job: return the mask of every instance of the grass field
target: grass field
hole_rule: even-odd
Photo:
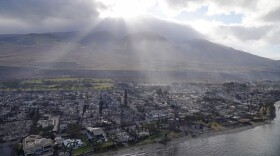
[[[87,78],[82,78],[66,77],[60,77],[62,78],[34,79],[19,81],[11,81],[3,82],[0,86],[1,86],[0,90],[3,91],[32,91],[30,90],[37,91],[43,91],[50,90],[48,91],[63,90],[106,90],[111,89],[114,87],[114,83],[112,80],[108,79]]]

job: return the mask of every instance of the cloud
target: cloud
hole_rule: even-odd
[[[279,45],[280,41],[279,35],[280,31],[279,27],[273,25],[259,26],[245,26],[241,24],[228,25],[221,22],[215,21],[198,20],[194,21],[190,21],[186,23],[193,26],[193,28],[207,37],[208,40],[227,46],[232,47],[236,49],[244,51],[257,55],[274,59],[280,59],[279,55],[280,47]]]
[[[58,31],[66,31],[73,30],[86,26],[84,25],[93,24],[97,19],[99,14],[97,10],[105,7],[101,4],[94,1],[84,0],[23,0],[25,1],[17,0],[0,0],[0,33],[22,33],[35,32]]]
[[[263,20],[271,22],[280,22],[280,7],[274,10],[272,10],[267,14],[262,17]]]
[[[280,43],[280,15],[280,1],[258,0],[168,0],[80,0],[0,0],[0,34],[15,33],[29,33],[67,31],[83,30],[93,28],[99,22],[101,14],[112,13],[116,13],[124,8],[131,8],[135,7],[133,2],[130,7],[125,3],[132,1],[140,5],[142,9],[138,10],[139,12],[146,11],[149,13],[156,12],[156,16],[168,20],[174,21],[178,23],[186,23],[194,28],[200,33],[207,37],[207,39],[239,49],[253,52],[262,49],[270,49],[265,47],[279,47]],[[196,11],[203,14],[197,18],[190,18],[185,21],[181,18],[176,20],[175,16],[181,13],[193,15]],[[152,28],[163,27],[169,27],[168,23],[164,26],[160,24]],[[232,22],[234,15],[238,15],[239,20]],[[169,36],[181,36],[176,34],[185,34],[177,32]],[[220,18],[214,18],[221,14]]]
[[[208,15],[223,14],[230,14],[231,12],[240,13],[244,12],[245,11],[252,10],[256,9],[257,5],[256,1],[244,0],[234,0],[232,1],[218,0],[175,0],[177,1],[171,0],[165,0],[166,4],[167,4],[169,9],[174,9],[180,11],[187,9],[185,10],[192,10],[192,11],[200,8],[206,6],[208,7]]]
[[[278,59],[276,51],[280,52],[280,37],[279,39],[280,31],[280,24],[279,26],[280,18],[280,1],[254,0],[256,1],[248,0],[233,0],[231,1],[221,0],[164,0],[168,7],[167,9],[179,12],[186,11],[192,12],[199,11],[200,8],[206,8],[205,15],[211,18],[207,18],[189,21],[185,21],[198,31],[204,34],[210,40],[229,46],[263,56]],[[241,15],[242,19],[239,23],[230,24],[230,22],[226,23],[222,20],[218,20],[214,17],[217,15],[226,15],[231,20],[231,14],[236,14]],[[277,50],[269,51],[272,47],[276,47]]]
[[[108,31],[120,38],[124,36],[124,35],[133,34],[141,32],[152,32],[160,35],[168,39],[169,41],[174,42],[183,42],[190,39],[197,38],[204,38],[204,36],[199,33],[192,28],[191,26],[178,23],[153,17],[138,17],[137,19],[131,20],[127,20],[129,21],[119,18],[108,18],[98,23],[94,30],[99,31]]]
[[[173,9],[180,11],[182,10],[180,9],[184,9],[192,11],[197,9],[203,6],[204,2],[204,0],[175,0],[177,1],[171,0],[165,0],[166,3],[168,8],[172,10]]]
[[[280,46],[280,36],[279,38],[280,34],[280,27],[276,27],[276,28],[270,30],[272,31],[268,31],[270,32],[265,36],[265,40],[269,43]],[[277,50],[280,52],[280,49]]]
[[[222,31],[220,32],[229,35],[234,36],[241,41],[254,40],[259,40],[261,39],[269,33],[268,29],[269,30],[270,30],[274,27],[268,26],[257,27],[253,27],[235,26],[221,26],[218,28]]]

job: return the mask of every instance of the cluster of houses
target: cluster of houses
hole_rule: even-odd
[[[202,133],[208,132],[220,126],[225,127],[252,123],[267,120],[272,112],[269,104],[273,101],[280,100],[280,88],[276,88],[270,83],[237,83],[215,84],[202,83],[184,84],[171,84],[151,85],[136,83],[130,83],[124,86],[120,86],[115,89],[106,91],[94,90],[60,91],[42,91],[10,92],[2,92],[0,100],[0,141],[4,142],[23,139],[23,148],[25,155],[40,154],[44,154],[54,152],[53,147],[56,146],[68,149],[76,149],[90,144],[92,146],[109,142],[113,145],[126,145],[132,142],[134,143],[142,140],[160,131],[172,131],[181,132],[185,134]],[[68,135],[69,131],[69,125],[78,125],[78,135],[83,137],[72,137]],[[55,137],[51,139],[49,133],[53,134]]]
[[[25,156],[42,155],[53,155],[54,149],[53,147],[55,146],[59,147],[65,151],[70,150],[77,149],[86,145],[87,144],[80,139],[73,139],[67,138],[67,139],[60,136],[55,137],[53,140],[49,138],[45,138],[39,135],[30,135],[26,137],[25,137],[22,142],[24,154]],[[100,143],[108,141],[108,140],[105,133],[102,129],[98,127],[94,128],[90,127],[86,127],[86,129],[82,132],[89,143],[91,143],[95,141]]]

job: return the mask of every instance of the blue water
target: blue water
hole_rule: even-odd
[[[12,147],[10,146],[6,146],[4,147],[0,147],[0,156],[11,156],[15,155]]]

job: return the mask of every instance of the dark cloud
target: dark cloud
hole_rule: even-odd
[[[94,23],[99,16],[98,9],[104,7],[102,4],[93,1],[85,0],[0,0],[0,33],[17,33],[21,32],[25,33],[29,31],[30,32],[55,31],[65,31],[73,29],[77,29],[86,25]]]
[[[275,22],[280,22],[280,7],[276,9],[269,12],[269,13],[262,17],[262,19],[266,20],[264,21]]]

